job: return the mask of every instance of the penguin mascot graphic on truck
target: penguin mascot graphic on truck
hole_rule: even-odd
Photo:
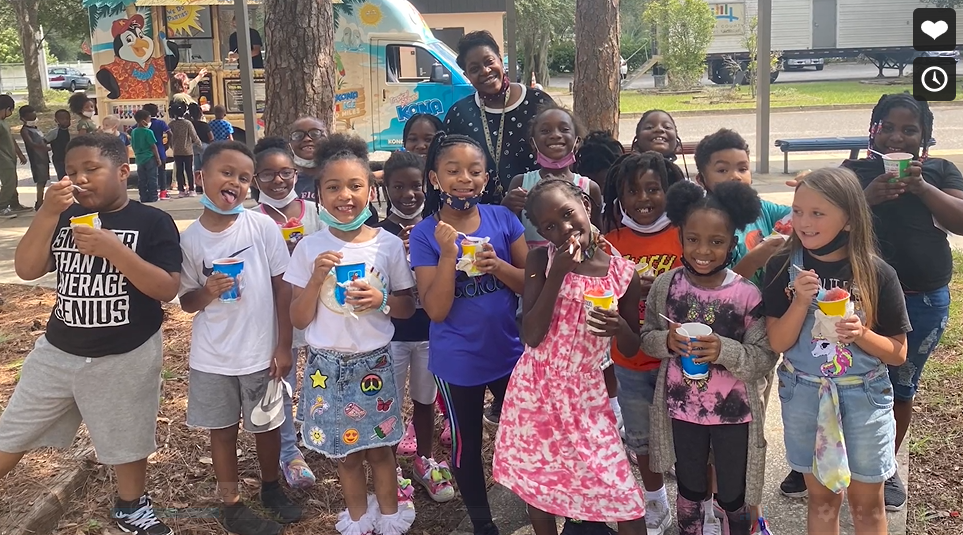
[[[169,79],[168,73],[176,68],[178,61],[177,51],[174,43],[164,40],[165,56],[153,57],[156,45],[154,40],[144,34],[145,24],[144,15],[134,14],[128,18],[114,20],[111,26],[114,58],[112,62],[105,65],[97,72],[96,79],[108,92],[107,98],[133,100],[166,99]]]

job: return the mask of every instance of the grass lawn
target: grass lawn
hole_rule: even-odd
[[[949,322],[941,342],[925,367],[914,409],[910,433],[904,446],[909,448],[910,460],[910,480],[908,484],[908,532],[931,535],[957,535],[963,532],[963,519],[960,515],[963,510],[963,468],[959,460],[959,446],[963,441],[963,396],[960,391],[963,380],[963,289],[963,253],[954,252],[954,276],[950,286],[951,302]]]
[[[838,105],[875,105],[882,94],[906,91],[912,91],[911,79],[906,79],[906,83],[890,84],[861,83],[855,80],[845,81],[811,82],[788,84],[773,84],[771,91],[771,104],[772,108]],[[675,94],[660,93],[653,90],[629,90],[621,92],[621,113],[640,113],[650,109],[662,109],[670,112],[687,111],[704,111],[755,108],[755,102],[747,85],[732,90],[729,86],[711,86],[697,93]],[[549,92],[553,95],[567,94],[567,89],[550,88]],[[957,100],[963,99],[963,95],[958,95]]]

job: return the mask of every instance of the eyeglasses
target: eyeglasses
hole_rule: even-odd
[[[291,132],[290,136],[290,140],[296,142],[301,141],[307,136],[316,141],[321,139],[325,137],[325,133],[323,130],[315,128],[316,129],[311,129],[306,132],[300,130]]]
[[[285,180],[294,179],[297,175],[297,170],[293,168],[282,168],[281,170],[275,171],[268,170],[260,172],[255,175],[258,180],[266,183],[271,182],[278,176]]]

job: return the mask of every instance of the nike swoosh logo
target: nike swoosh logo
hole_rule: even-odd
[[[202,272],[205,277],[210,277],[213,273],[213,265],[209,268],[202,260]],[[231,254],[228,258],[233,258],[252,247],[252,244],[246,247]]]

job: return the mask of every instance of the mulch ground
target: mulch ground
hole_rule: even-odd
[[[910,433],[904,448],[909,447],[910,455],[907,522],[909,533],[923,535],[960,535],[963,531],[963,461],[960,455],[960,447],[963,442],[963,329],[963,255],[956,253],[954,257],[955,269],[954,278],[950,285],[951,295],[950,317],[941,344],[930,358],[925,368],[916,399]]]
[[[173,305],[165,305],[163,391],[157,431],[158,450],[149,460],[147,487],[158,512],[166,514],[165,522],[180,534],[224,533],[214,518],[217,505],[208,434],[186,426],[187,384],[191,317]],[[54,300],[52,290],[16,285],[0,285],[3,303],[0,307],[0,408],[4,407],[17,381],[20,364],[44,329]],[[50,481],[63,471],[75,468],[77,463],[65,463],[65,453],[51,450],[30,453],[12,473],[0,480],[0,517],[15,523],[48,490]],[[344,507],[334,463],[314,453],[305,455],[318,480],[314,488],[306,491],[288,490],[293,499],[304,506],[304,520],[284,530],[287,535],[335,535],[335,517]],[[100,466],[81,493],[74,498],[70,509],[60,522],[58,533],[92,535],[117,531],[107,516],[113,502],[115,483],[112,470]],[[415,501],[417,516],[411,532],[420,535],[448,535],[460,522],[466,513],[459,497],[445,504],[436,504],[417,483]],[[239,468],[244,499],[253,504],[257,503],[259,477],[253,437],[242,432],[239,441]],[[437,441],[436,431],[436,458],[447,459],[450,452]],[[486,435],[486,465],[490,466],[492,433]],[[401,458],[402,469],[409,475],[410,461]]]

